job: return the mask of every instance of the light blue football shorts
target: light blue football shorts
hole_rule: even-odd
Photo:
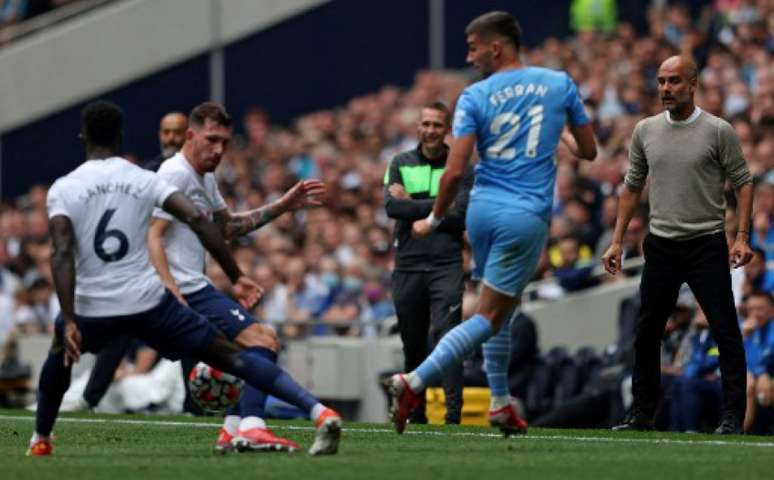
[[[475,268],[472,275],[474,279],[483,280],[484,284],[496,291],[509,296],[519,296],[534,273],[547,237],[549,227],[545,220],[533,213],[524,210],[484,201],[472,197],[467,211],[466,226],[475,264]]]

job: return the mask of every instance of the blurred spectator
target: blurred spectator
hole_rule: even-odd
[[[73,380],[62,401],[61,411],[93,410],[100,413],[141,413],[163,415],[178,414],[182,412],[186,393],[182,378],[182,369],[180,361],[173,361],[160,357],[156,351],[138,341],[133,341],[130,350],[116,371],[112,382],[107,390],[97,403],[92,405],[84,400],[84,394],[91,371],[87,370]]]
[[[18,291],[15,298],[16,302],[14,314],[16,325],[23,334],[37,333],[53,334],[54,320],[59,311],[59,305],[54,293],[53,285],[43,278],[37,278],[26,288]]]
[[[602,206],[601,219],[601,224],[602,230],[596,244],[594,255],[595,258],[601,258],[608,245],[611,243],[617,215],[618,201],[616,196],[609,196],[604,199]]]
[[[606,33],[610,33],[614,31],[617,25],[617,0],[573,0],[570,12],[570,19],[573,30],[577,32],[584,32],[597,31]]]
[[[656,428],[660,430],[667,430],[671,423],[671,412],[676,381],[681,377],[691,351],[689,333],[695,314],[695,300],[687,285],[681,289],[674,309],[666,324],[661,350],[661,386],[663,393],[661,407],[658,412],[655,421]],[[627,336],[634,340],[634,333],[630,332]],[[637,310],[639,310],[639,296],[637,296]]]
[[[764,288],[764,276],[766,267],[765,260],[765,254],[760,248],[753,248],[753,256],[751,260],[743,269],[744,273],[740,289],[740,298],[745,299],[755,292],[762,291],[769,294],[772,293]]]
[[[253,271],[253,276],[256,281],[264,290],[264,295],[256,308],[256,318],[273,326],[278,329],[278,325],[286,321],[288,317],[288,295],[286,286],[280,281],[273,268],[266,264],[260,264]]]
[[[774,316],[774,301],[769,293],[757,291],[750,294],[745,303],[746,316],[744,320],[742,329],[745,340],[745,349],[747,357],[748,377],[748,412],[745,419],[746,430],[750,429],[755,421],[756,406],[768,408],[774,406],[774,386],[770,377],[774,372],[774,330],[771,326],[771,321]]]
[[[561,266],[554,269],[553,275],[558,281],[560,285],[565,291],[570,292],[576,291],[594,285],[595,281],[592,277],[592,270],[595,262],[580,259],[580,243],[577,237],[570,235],[565,237],[558,242],[558,247],[561,259]]]
[[[185,134],[188,127],[188,119],[185,114],[178,112],[170,112],[161,119],[158,132],[160,148],[160,154],[153,158],[145,161],[140,165],[147,170],[157,171],[162,163],[182,149],[185,139]]]
[[[0,46],[7,42],[7,38],[12,38],[12,26],[36,16],[47,12],[53,9],[80,0],[0,0]]]
[[[330,302],[322,315],[322,321],[333,329],[331,330],[340,335],[355,336],[359,335],[361,326],[357,322],[361,317],[365,301],[363,290],[364,278],[363,266],[356,262],[352,262],[344,268],[342,277],[339,286],[334,291]],[[325,332],[325,329],[315,329],[316,332]]]
[[[623,255],[622,257],[624,261],[631,258],[643,257],[643,242],[645,237],[648,232],[648,225],[647,214],[641,209],[635,212],[624,235],[622,244],[623,250]]]
[[[672,387],[671,420],[670,430],[675,431],[698,432],[703,424],[714,426],[714,422],[719,418],[721,403],[721,384],[718,371],[719,365],[719,353],[717,345],[710,334],[706,317],[702,311],[698,309],[691,326],[691,330],[687,335],[687,341],[682,344],[689,351],[678,353],[687,359],[682,367],[682,373],[675,379]]]
[[[361,318],[364,322],[365,328],[370,329],[377,333],[382,331],[382,323],[389,318],[395,315],[395,310],[393,302],[389,299],[388,290],[377,281],[369,281],[364,285],[363,290],[364,295],[367,301],[366,305],[366,309]]]
[[[315,320],[319,319],[325,305],[329,292],[325,286],[312,282],[307,267],[301,258],[291,258],[287,264],[285,270],[288,301],[288,310],[287,325],[283,327],[283,333],[290,337],[300,336],[305,330],[307,326]]]

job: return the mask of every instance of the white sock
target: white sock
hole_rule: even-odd
[[[317,403],[312,409],[310,413],[311,420],[316,421],[327,408],[323,404],[319,403]]]
[[[266,429],[267,427],[265,422],[262,418],[255,416],[249,416],[241,419],[241,421],[239,424],[239,430],[243,431],[248,430],[255,428]]]
[[[39,433],[34,432],[30,440],[29,446],[40,440],[45,440],[49,441],[51,440],[51,436],[44,436],[37,434]]]
[[[501,396],[491,396],[490,410],[496,410],[502,408],[510,404],[510,395],[503,395]]]
[[[240,416],[234,415],[225,415],[223,427],[229,434],[233,436],[237,435],[240,424]]]
[[[408,383],[410,388],[413,392],[417,394],[421,393],[424,389],[424,385],[420,377],[414,372],[411,372],[406,375],[406,379]]]

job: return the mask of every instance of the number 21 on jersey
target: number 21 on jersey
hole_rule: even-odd
[[[515,158],[517,153],[516,147],[512,145],[512,141],[518,132],[521,125],[521,119],[519,113],[509,112],[505,112],[495,116],[490,125],[490,134],[498,136],[495,141],[486,151],[488,157],[504,160],[511,160]],[[543,105],[535,105],[528,110],[527,116],[530,123],[526,142],[525,155],[528,159],[537,157],[537,151],[543,117]]]

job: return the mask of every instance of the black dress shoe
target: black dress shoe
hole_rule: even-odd
[[[741,422],[737,416],[732,414],[725,414],[722,418],[720,425],[717,428],[714,433],[720,435],[743,434],[742,426]]]
[[[612,431],[650,431],[654,429],[654,423],[652,418],[640,413],[630,413],[621,424],[612,427]]]

